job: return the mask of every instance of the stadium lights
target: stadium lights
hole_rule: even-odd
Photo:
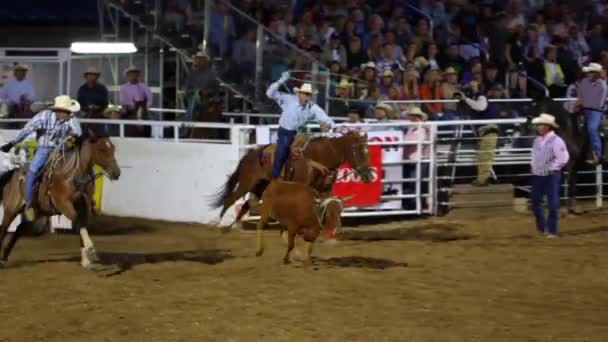
[[[130,54],[134,53],[138,50],[133,43],[129,42],[73,42],[71,45],[70,50],[75,53],[90,54]]]

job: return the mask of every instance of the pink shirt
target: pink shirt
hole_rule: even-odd
[[[404,145],[404,156],[406,160],[410,160],[429,159],[430,155],[430,146],[428,142],[430,138],[430,133],[427,127],[423,126],[409,126],[404,137],[404,142],[422,142],[420,146],[416,145]]]
[[[532,174],[540,176],[545,176],[553,172],[558,172],[569,162],[569,154],[564,140],[552,131],[544,136],[537,137],[534,142],[532,154]]]

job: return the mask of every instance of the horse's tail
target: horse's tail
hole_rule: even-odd
[[[8,184],[15,172],[15,170],[10,170],[0,175],[0,203],[2,202],[3,198],[4,189],[7,184]]]
[[[237,167],[234,172],[230,175],[228,179],[213,198],[210,204],[211,207],[216,209],[221,207],[224,205],[224,201],[233,193],[236,187],[239,182],[239,175],[242,168],[246,161],[247,161],[253,157],[258,158],[260,151],[257,149],[252,149],[245,154],[241,159]]]

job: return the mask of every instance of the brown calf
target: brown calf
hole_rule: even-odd
[[[330,224],[335,228],[339,228],[340,222],[340,216],[343,200],[334,197],[323,200],[315,190],[304,184],[277,180],[273,180],[265,190],[262,196],[262,202],[260,212],[260,219],[257,225],[257,256],[261,256],[264,252],[263,229],[271,219],[278,221],[283,228],[287,228],[288,242],[287,250],[283,260],[285,264],[290,262],[289,256],[295,245],[295,235],[300,235],[306,243],[304,265],[309,265],[311,261],[312,244],[317,238],[325,223]]]

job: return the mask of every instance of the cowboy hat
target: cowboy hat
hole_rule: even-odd
[[[382,102],[380,103],[378,103],[375,107],[375,109],[380,109],[386,111],[387,114],[391,114],[393,111],[393,107],[386,103]]]
[[[13,70],[14,71],[20,70],[27,71],[29,70],[29,66],[25,64],[18,63],[14,65]]]
[[[421,117],[423,120],[427,120],[428,119],[428,115],[422,111],[419,107],[415,106],[407,110],[406,114],[408,115],[412,115]]]
[[[294,89],[293,89],[296,94],[299,93],[303,93],[312,95],[313,93],[312,85],[309,83],[304,83],[298,88],[299,87],[294,87]]]
[[[337,87],[338,88],[350,88],[354,85],[352,83],[347,80],[349,79],[343,78],[342,78]]]
[[[71,98],[67,95],[62,95],[55,97],[53,105],[49,107],[52,110],[59,110],[66,111],[72,113],[76,112],[80,110],[80,104],[75,100]]]
[[[540,115],[532,120],[532,124],[534,125],[538,125],[543,124],[548,125],[554,128],[558,128],[559,127],[555,121],[555,117],[553,115],[545,113],[541,113]]]
[[[457,72],[455,68],[453,67],[449,67],[445,69],[444,74],[446,75],[453,74],[457,74]]]
[[[589,65],[582,68],[583,72],[602,72],[603,70],[603,66],[597,63],[590,63]]]
[[[376,65],[373,61],[370,61],[370,62],[362,64],[361,67],[361,69],[365,69],[370,68],[376,70],[377,70]]]
[[[123,108],[122,106],[118,105],[109,104],[104,111],[104,114],[111,113],[109,112],[114,112],[121,113]]]
[[[100,74],[100,72],[94,67],[88,67],[84,73],[84,76],[88,76],[86,75],[90,74],[99,76]]]
[[[385,69],[383,72],[382,76],[385,77],[393,77],[394,75],[393,71],[390,69]]]
[[[132,72],[141,72],[141,71],[137,66],[131,65],[133,66],[129,66],[125,71],[125,74]]]

